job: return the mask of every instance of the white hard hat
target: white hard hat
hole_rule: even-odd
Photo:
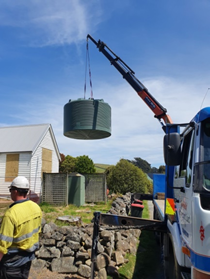
[[[15,187],[21,189],[27,189],[28,191],[29,187],[29,182],[27,178],[23,176],[17,176],[12,182],[10,186],[8,187]]]

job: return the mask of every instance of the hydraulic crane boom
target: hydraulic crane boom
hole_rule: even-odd
[[[172,123],[170,116],[166,114],[167,112],[166,108],[165,108],[151,95],[146,87],[135,77],[135,73],[127,66],[125,62],[112,51],[106,44],[99,40],[97,43],[88,33],[87,37],[87,41],[89,38],[105,56],[116,69],[121,73],[123,77],[133,88],[142,99],[153,112],[156,118],[160,121],[162,125],[163,125],[161,121],[162,118],[166,125]]]

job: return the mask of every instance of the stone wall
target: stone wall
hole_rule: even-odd
[[[48,224],[43,224],[43,228],[40,237],[40,248],[36,253],[36,258],[32,264],[35,269],[46,267],[53,271],[61,273],[66,273],[77,274],[86,278],[90,278],[91,272],[91,253],[93,229],[93,224],[77,226],[67,226],[59,227],[52,223]],[[132,229],[130,230],[100,230],[98,244],[97,248],[98,252],[96,260],[96,272],[95,276],[101,279],[107,277],[107,274],[112,276],[117,274],[117,270],[122,264],[126,263],[125,254],[130,253],[135,254],[139,242],[139,238],[141,231],[137,229]],[[126,194],[125,196],[119,197],[113,202],[112,207],[108,213],[126,216],[129,212],[130,204],[130,194]]]

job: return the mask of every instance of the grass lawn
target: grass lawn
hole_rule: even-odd
[[[102,213],[106,213],[111,207],[113,201],[109,200],[106,204],[103,202],[96,203],[92,204],[86,204],[83,206],[77,206],[70,204],[66,206],[57,206],[57,207],[49,205],[50,204],[44,203],[40,204],[40,206],[43,212],[43,216],[45,220],[49,223],[49,222],[53,222],[57,225],[60,226],[65,225],[69,225],[69,223],[65,223],[59,220],[57,220],[57,217],[66,216],[80,217],[82,222],[86,224],[89,224],[93,218],[93,214],[95,211],[99,211]]]
[[[95,164],[96,173],[104,173],[108,167],[112,166],[111,165],[103,164]]]
[[[142,231],[140,238],[140,242],[138,246],[136,255],[131,254],[127,254],[126,257],[129,261],[128,263],[123,265],[118,271],[120,276],[119,275],[119,279],[143,279],[164,278],[162,277],[155,277],[159,274],[162,273],[163,267],[161,263],[161,247],[157,245],[154,234],[154,232],[150,231]],[[149,212],[146,200],[144,206],[143,214],[142,218],[149,218]]]
[[[81,221],[86,224],[90,223],[93,218],[93,213],[96,211],[101,211],[99,212],[104,213],[108,212],[111,207],[113,200],[108,200],[106,204],[103,202],[101,202],[93,204],[85,204],[84,206],[80,206],[80,207],[70,204],[66,206],[54,206],[47,203],[41,203],[40,206],[42,210],[43,214],[43,218],[45,219],[47,223],[52,222],[60,226],[65,225],[69,225],[69,223],[68,222],[64,223],[64,222],[57,220],[57,217],[66,216],[81,217]],[[1,203],[0,204],[0,217],[2,217],[9,206],[12,202],[13,201],[5,201]]]

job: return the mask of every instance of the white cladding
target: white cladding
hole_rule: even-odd
[[[0,154],[0,195],[8,195],[9,193],[8,186],[12,183],[8,182],[5,182],[6,163],[6,153],[2,153],[4,154]],[[26,152],[24,153],[20,153],[19,156],[19,173],[17,174],[24,176],[28,178],[30,177],[30,164],[31,154],[30,152]]]
[[[18,175],[26,176],[29,180],[30,184],[30,188],[33,193],[40,195],[41,191],[42,181],[42,176],[41,172],[42,168],[42,148],[48,149],[52,151],[52,172],[59,172],[59,164],[60,156],[58,148],[53,132],[52,128],[50,124],[42,124],[40,125],[23,126],[15,127],[10,127],[0,128],[0,196],[3,195],[4,196],[9,194],[8,187],[10,184],[10,182],[5,182],[6,164],[6,158],[8,154],[19,153],[19,166]],[[14,133],[20,137],[14,137]],[[6,138],[2,139],[3,135]],[[24,146],[23,141],[25,144]]]
[[[41,177],[42,163],[42,148],[45,148],[53,151],[52,154],[52,173],[57,173],[59,170],[59,162],[55,149],[54,143],[52,139],[51,132],[48,130],[45,136],[41,142],[33,155],[32,159],[31,160],[31,174],[30,181],[31,191],[35,192],[36,193],[40,193],[41,191],[41,185],[42,181]]]

